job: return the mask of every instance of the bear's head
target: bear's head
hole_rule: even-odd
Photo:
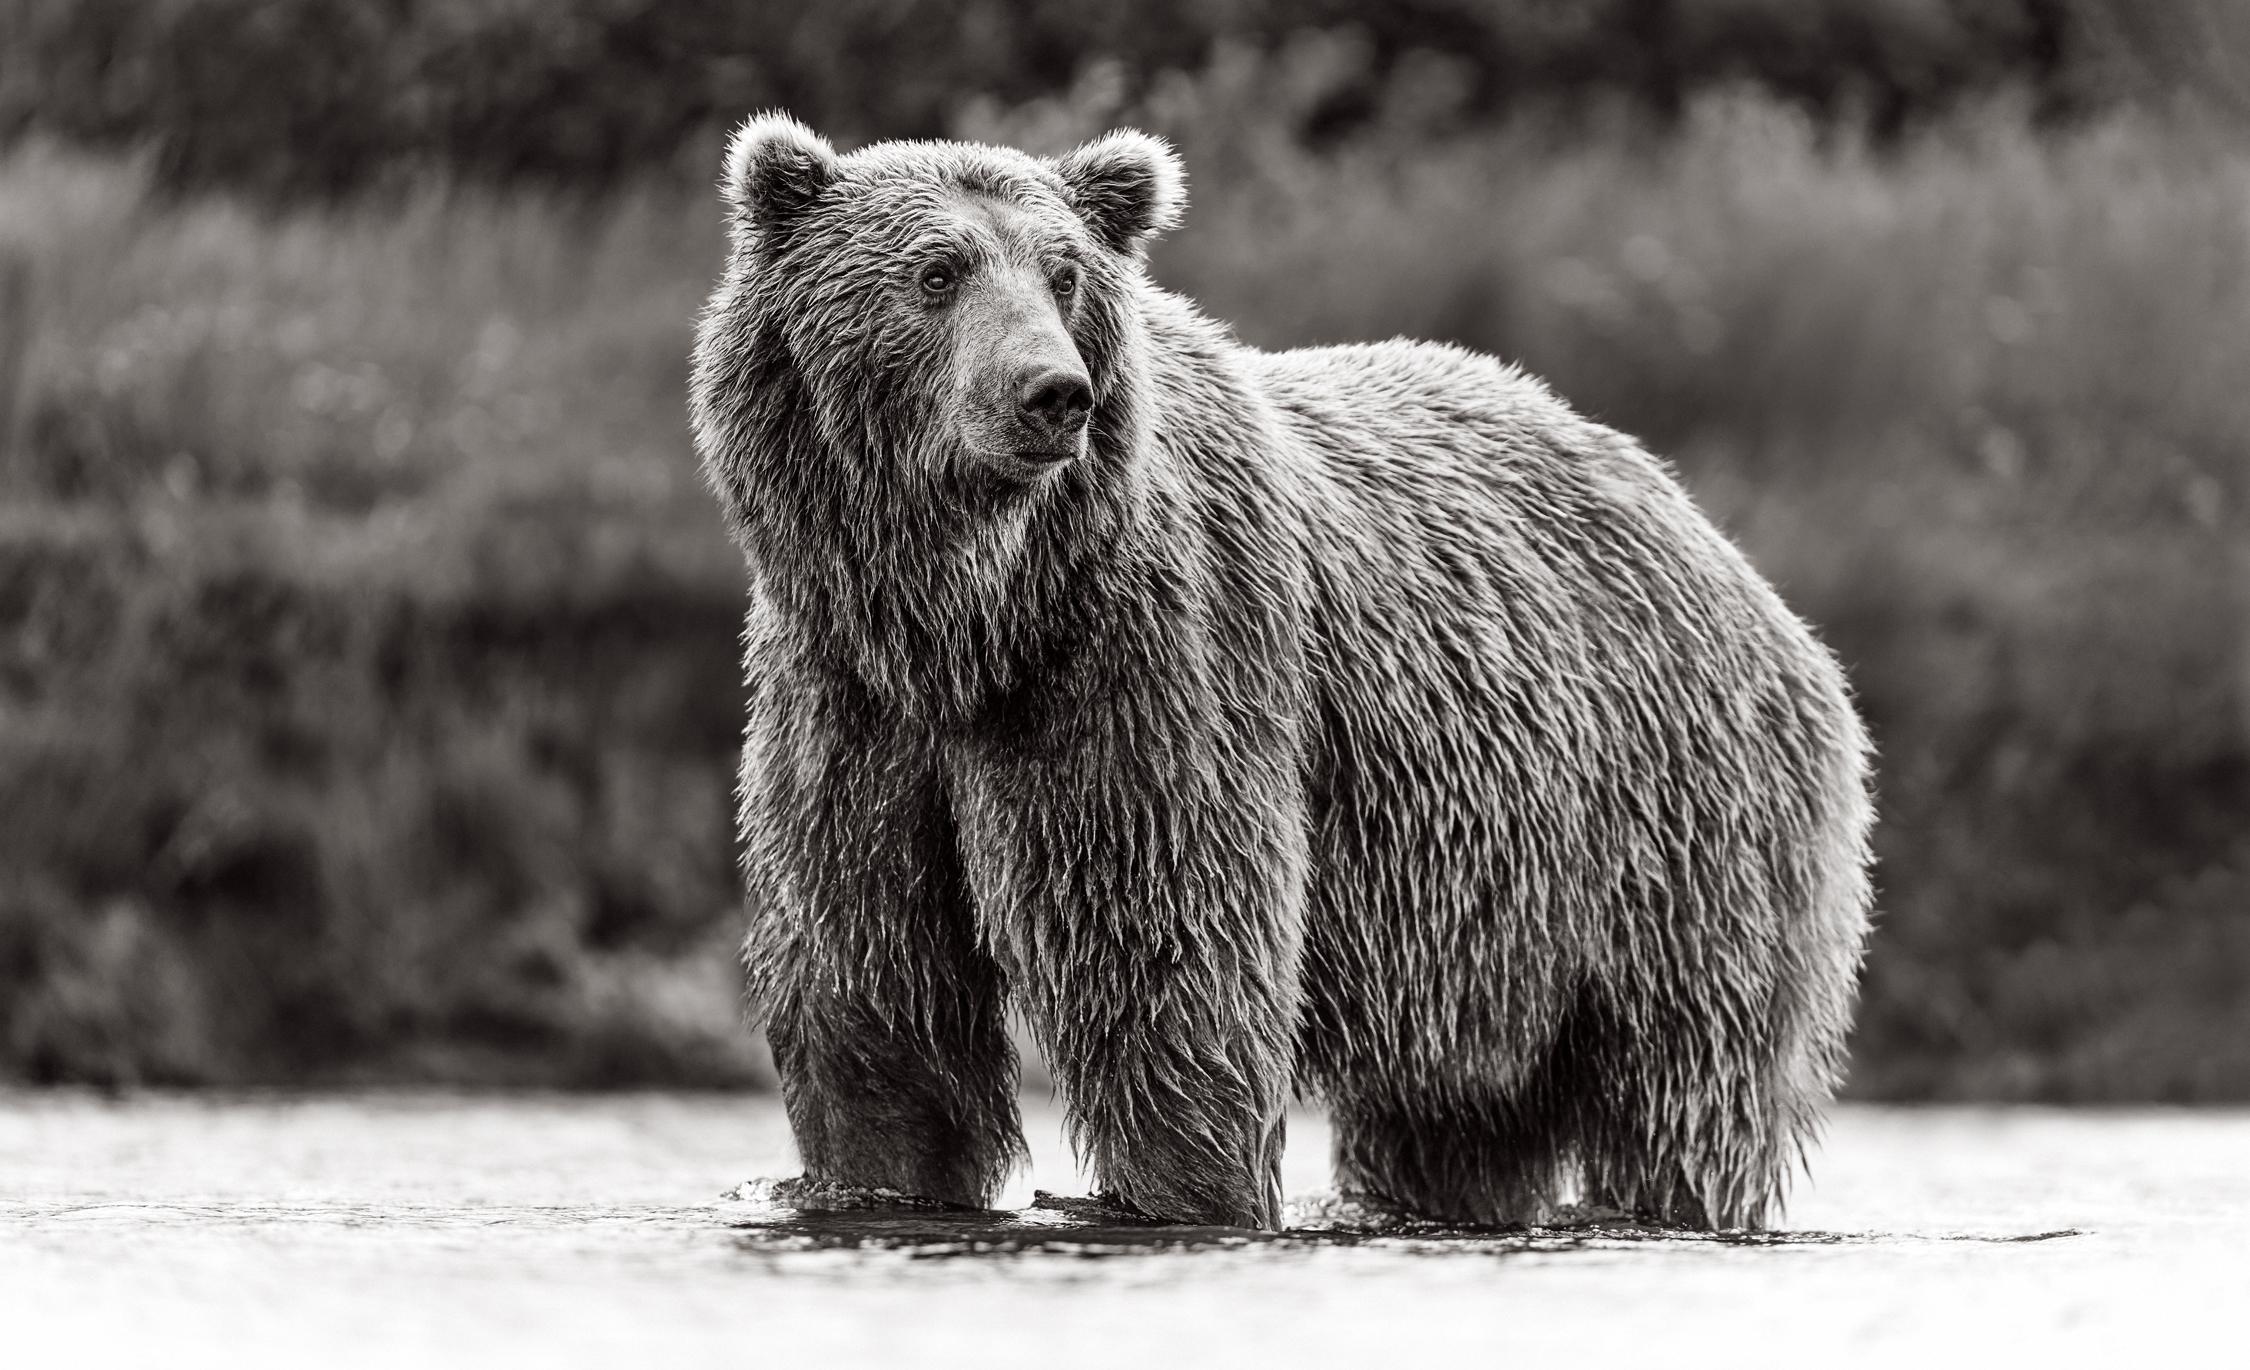
[[[810,129],[781,114],[753,117],[731,140],[722,187],[731,220],[731,262],[698,332],[693,405],[698,439],[723,497],[754,498],[777,475],[835,491],[837,504],[864,507],[868,483],[907,480],[924,490],[1032,493],[1107,450],[1112,458],[1133,441],[1137,299],[1144,242],[1175,223],[1184,199],[1178,161],[1166,143],[1135,131],[1118,131],[1051,161],[992,146],[937,142],[883,143],[843,156]]]

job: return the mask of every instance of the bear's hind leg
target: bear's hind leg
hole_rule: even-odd
[[[1750,1226],[1746,1223],[1714,1224],[1711,1212],[1696,1189],[1686,1165],[1660,1148],[1643,1145],[1619,1145],[1614,1137],[1591,1148],[1584,1162],[1582,1182],[1585,1206],[1595,1214],[1621,1214],[1637,1222],[1668,1228],[1707,1230],[1717,1226]]]
[[[1332,1105],[1334,1182],[1342,1193],[1365,1195],[1432,1219],[1488,1226],[1535,1226],[1555,1218],[1569,1174],[1556,1121],[1543,1107],[1543,1092],[1533,1091],[1514,1099],[1463,1100],[1340,1099]]]
[[[1590,1209],[1618,1212],[1658,1226],[1702,1230],[1758,1230],[1778,1203],[1793,1142],[1777,1114],[1760,1045],[1715,1024],[1651,1017],[1630,1026],[1616,1014],[1582,1011],[1577,1017],[1577,1047],[1567,1068],[1585,1105],[1577,1142],[1582,1198]],[[1681,1043],[1699,1044],[1697,1055],[1679,1053]]]

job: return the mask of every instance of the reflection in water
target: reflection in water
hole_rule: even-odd
[[[751,1180],[730,1193],[727,1220],[747,1253],[775,1255],[816,1252],[888,1253],[919,1260],[1054,1257],[1088,1259],[1262,1250],[1277,1253],[1366,1248],[1409,1256],[1476,1256],[1495,1258],[1585,1250],[1749,1248],[1926,1242],[2022,1243],[2080,1237],[2076,1228],[2002,1234],[1900,1234],[1804,1231],[1704,1232],[1655,1227],[1610,1217],[1540,1228],[1492,1228],[1427,1221],[1354,1196],[1316,1193],[1291,1199],[1281,1232],[1165,1223],[1094,1201],[1037,1193],[1028,1208],[1017,1211],[967,1209],[896,1194],[790,1180]]]

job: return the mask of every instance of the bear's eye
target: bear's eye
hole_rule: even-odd
[[[1067,267],[1055,274],[1052,280],[1052,289],[1059,297],[1068,298],[1075,294],[1079,284],[1078,271],[1072,267]]]
[[[930,297],[941,297],[951,293],[957,285],[957,277],[953,269],[940,265],[926,267],[918,280],[922,289]]]

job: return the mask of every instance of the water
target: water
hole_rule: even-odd
[[[1842,1109],[1781,1234],[1733,1240],[1604,1229],[1540,1233],[1338,1232],[1321,1202],[1327,1129],[1315,1115],[1292,1120],[1285,1180],[1302,1228],[1278,1235],[1140,1225],[1041,1200],[1031,1187],[1080,1194],[1050,1106],[1029,1108],[1035,1170],[1005,1197],[1014,1214],[795,1214],[740,1182],[790,1172],[786,1127],[768,1098],[356,1096],[260,1099],[0,1094],[0,1343],[10,1364],[747,1366],[806,1356],[822,1364],[1151,1364],[1388,1363],[1526,1352],[1594,1359],[1619,1353],[1692,1363],[1989,1356],[2010,1364],[2037,1350],[2208,1360],[2239,1353],[2250,1271],[2240,1240],[2250,1216],[2250,1113]]]

